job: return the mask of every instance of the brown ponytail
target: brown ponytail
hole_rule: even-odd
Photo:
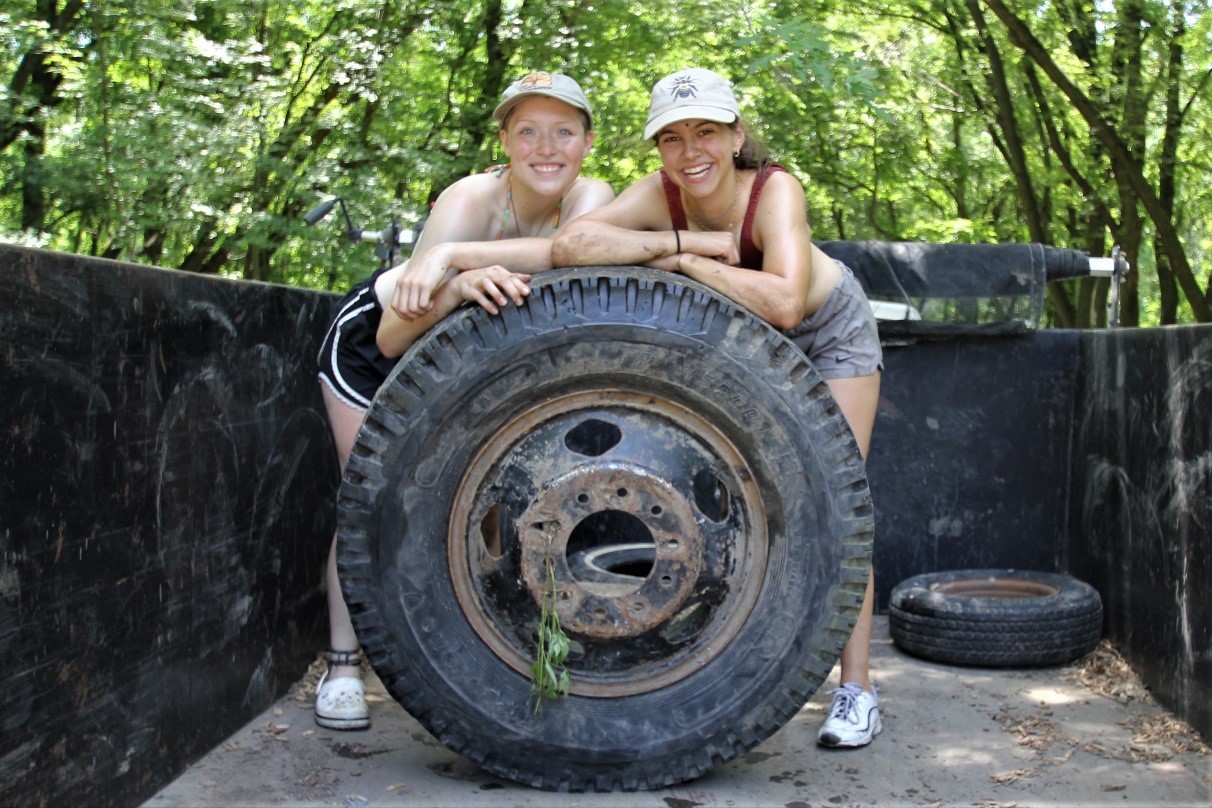
[[[734,155],[734,166],[738,169],[757,169],[771,163],[771,157],[765,146],[750,132],[746,130],[745,137],[738,154]],[[734,122],[728,126],[735,132],[738,128],[738,122]]]

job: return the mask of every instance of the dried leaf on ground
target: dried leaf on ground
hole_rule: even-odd
[[[1103,640],[1095,650],[1080,659],[1062,673],[1061,680],[1083,687],[1094,693],[1111,699],[1125,705],[1135,702],[1147,705],[1154,705],[1155,701],[1139,677],[1108,640]]]
[[[1076,739],[1070,739],[1074,741],[1074,746],[1064,751],[1061,755],[1044,759],[1045,764],[1054,766],[1063,764],[1072,758],[1076,753]]]
[[[1196,731],[1186,723],[1167,713],[1140,714],[1121,720],[1119,724],[1133,731],[1133,744],[1148,746],[1160,745],[1176,753],[1193,753],[1207,756],[1211,750]]]
[[[1000,785],[1009,784],[1034,777],[1039,773],[1036,771],[1025,769],[1016,769],[1011,771],[993,775],[991,778],[993,782]]]
[[[1136,763],[1144,761],[1153,762],[1160,762],[1172,758],[1172,753],[1164,748],[1133,743],[1113,748],[1108,748],[1098,741],[1089,741],[1082,748],[1087,752],[1108,759]]]
[[[1053,720],[1034,715],[1019,716],[1006,709],[1002,709],[995,717],[1003,730],[1017,737],[1016,744],[1040,753],[1059,743],[1075,746],[1079,742],[1073,738],[1060,736],[1057,725]]]
[[[320,680],[327,669],[328,665],[326,652],[318,652],[316,657],[312,662],[303,677],[292,686],[288,694],[290,698],[310,708],[314,702]],[[360,666],[364,679],[371,671],[370,666],[363,655]]]
[[[1130,762],[1167,760],[1175,753],[1209,754],[1209,748],[1197,731],[1170,713],[1161,712],[1133,716],[1118,722],[1135,733],[1132,743],[1110,750],[1097,741],[1088,742],[1083,748],[1096,755]],[[1156,702],[1137,674],[1108,640],[1103,640],[1095,650],[1064,671],[1061,679],[1124,705],[1135,703],[1148,706],[1157,706]]]
[[[296,701],[310,705],[314,702],[319,680],[327,669],[327,656],[320,652],[310,665],[303,677],[292,686],[289,696]]]

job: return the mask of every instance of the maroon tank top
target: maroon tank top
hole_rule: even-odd
[[[786,171],[781,166],[773,164],[764,164],[758,171],[751,190],[740,237],[740,267],[761,270],[763,254],[756,246],[752,237],[753,222],[763,186],[771,174],[780,171]],[[679,188],[662,168],[660,173],[674,230],[689,229],[688,220],[682,202]]]

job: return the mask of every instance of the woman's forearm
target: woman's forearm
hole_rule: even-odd
[[[676,253],[678,245],[675,233],[671,231],[635,231],[592,220],[579,219],[556,237],[551,248],[551,258],[553,266],[570,266],[600,264],[611,265],[639,264]]]
[[[376,343],[381,353],[385,356],[391,358],[402,356],[412,344],[441,320],[460,306],[463,300],[453,293],[451,284],[445,283],[436,289],[431,310],[414,319],[406,320],[402,318],[389,306],[384,310],[376,336]]]
[[[461,271],[499,265],[511,271],[521,273],[541,272],[552,268],[551,240],[546,238],[517,238],[485,242],[448,242],[439,248],[446,251],[447,266]]]
[[[732,300],[775,327],[784,330],[792,328],[799,324],[806,315],[806,296],[791,285],[786,279],[771,273],[739,268],[699,255],[687,253],[682,256],[678,266],[683,274],[708,286]]]

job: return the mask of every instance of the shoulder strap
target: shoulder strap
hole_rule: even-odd
[[[760,167],[755,177],[749,198],[749,202],[743,222],[740,240],[741,266],[746,268],[760,270],[762,266],[763,253],[756,247],[752,235],[753,224],[762,189],[769,176],[775,172],[786,171],[782,167],[776,164],[767,164]]]

